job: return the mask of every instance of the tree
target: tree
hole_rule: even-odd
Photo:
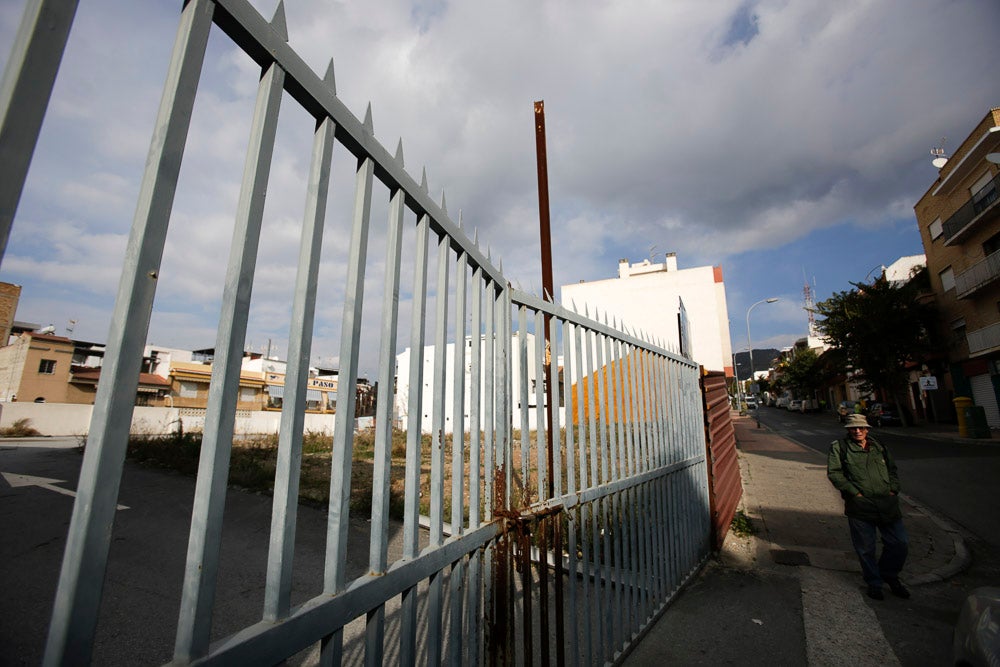
[[[846,370],[852,370],[861,391],[885,397],[891,396],[898,405],[904,405],[900,399],[907,384],[907,363],[919,363],[940,347],[935,339],[937,312],[933,304],[923,298],[926,272],[898,286],[880,277],[871,284],[853,283],[854,289],[837,293],[816,306],[816,326],[828,343],[843,350]]]
[[[790,388],[798,395],[810,398],[814,397],[816,389],[822,381],[819,366],[819,357],[815,351],[809,348],[796,351],[793,358],[786,363],[783,372],[783,380],[786,386]]]

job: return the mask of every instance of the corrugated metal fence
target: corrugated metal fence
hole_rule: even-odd
[[[721,372],[704,373],[702,380],[702,392],[704,400],[706,434],[708,443],[708,463],[711,506],[710,508],[713,543],[716,549],[721,548],[742,495],[742,483],[736,449],[735,431],[730,412],[730,397],[727,390],[725,375]]]
[[[260,66],[261,74],[224,290],[174,651],[175,663],[275,664],[318,643],[323,663],[543,663],[596,664],[616,660],[651,623],[709,552],[709,499],[699,370],[691,361],[624,330],[513,289],[490,259],[428,194],[404,169],[401,148],[392,156],[374,138],[370,113],[361,121],[345,108],[334,91],[332,68],[321,78],[288,46],[282,6],[269,22],[244,0],[189,0],[184,6],[132,228],[78,488],[46,651],[47,664],[81,661],[91,654],[135,393],[180,165],[209,35],[215,25]],[[248,312],[279,106],[286,95],[307,111],[315,132],[292,315],[264,600],[259,622],[213,643],[212,630],[225,494]],[[344,283],[338,412],[333,440],[325,570],[312,598],[293,606],[291,594],[304,407],[333,147],[344,147],[357,161]],[[365,305],[379,312],[378,406],[368,545],[347,540],[354,445],[354,392]],[[75,2],[32,2],[5,80],[18,76],[32,83],[4,98],[4,138],[16,118],[43,113],[56,68],[36,64],[30,53],[61,53],[66,36],[34,28],[54,21],[70,29]],[[425,378],[422,357],[409,363],[409,387],[433,383],[433,405],[421,406],[421,391],[410,391],[403,480],[402,552],[389,556],[392,467],[393,356],[404,343],[419,357],[428,345],[443,353],[449,341],[480,340],[483,344],[455,345],[454,359],[435,353],[431,378]],[[4,166],[3,234],[6,239],[34,143],[13,145],[6,139],[0,149],[28,156]],[[537,367],[561,355],[563,367],[553,374],[551,422],[546,416],[543,382],[512,384],[515,364],[523,371],[531,354]],[[385,248],[382,302],[364,305],[364,283],[371,237]],[[409,334],[399,321],[403,234],[413,257]],[[373,183],[387,192],[388,220],[372,226]],[[367,553],[368,573],[348,577],[347,551]],[[429,446],[421,439],[420,418],[429,408],[434,426]],[[528,405],[536,405],[538,430],[528,430]],[[453,401],[446,405],[444,387],[451,383]],[[443,426],[451,418],[450,440]]]

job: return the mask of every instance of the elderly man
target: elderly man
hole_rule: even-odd
[[[848,415],[846,422],[847,437],[834,441],[829,450],[827,465],[827,476],[844,498],[852,542],[859,558],[869,597],[878,600],[884,599],[883,584],[888,584],[893,594],[902,598],[909,598],[910,594],[898,578],[908,554],[908,537],[903,523],[898,495],[900,487],[895,462],[885,446],[869,435],[869,426],[863,414]],[[883,546],[881,557],[876,560],[876,532],[881,534]]]

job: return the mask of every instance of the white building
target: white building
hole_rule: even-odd
[[[631,265],[627,259],[619,260],[619,277],[561,286],[561,303],[568,308],[574,306],[581,313],[586,305],[591,317],[597,312],[602,320],[605,314],[630,330],[636,329],[673,350],[681,351],[708,370],[724,370],[728,375],[732,375],[732,350],[725,290],[721,267],[705,266],[679,270],[675,253],[667,253],[665,263],[653,263],[647,260]],[[691,341],[682,341],[681,322],[686,319]]]
[[[406,428],[409,413],[411,348],[407,348],[396,357],[396,386],[394,412],[398,427]],[[421,411],[421,431],[433,432],[433,417],[435,346],[425,346],[423,354],[423,361]],[[535,361],[535,336],[527,332],[525,340],[527,351],[527,376],[529,428],[535,429],[537,414],[536,388],[542,374]],[[446,351],[443,400],[444,410],[444,432],[449,433],[453,432],[455,375],[454,371],[455,343],[447,343]],[[464,429],[468,431],[471,412],[471,354],[473,339],[467,336],[464,340],[464,403],[463,411]],[[514,399],[512,421],[514,428],[522,428],[520,407],[521,379],[520,362],[511,364],[511,389]],[[482,336],[480,354],[482,374],[480,380],[480,405],[482,405],[486,395],[485,358],[486,351],[485,347],[486,339]],[[512,337],[511,350],[514,356],[520,354],[519,336],[516,332]],[[485,419],[485,412],[481,409],[479,413],[481,419]]]
[[[886,280],[896,285],[904,283],[910,280],[915,270],[926,266],[926,259],[924,254],[914,255],[901,257],[887,267],[883,268],[883,275]]]

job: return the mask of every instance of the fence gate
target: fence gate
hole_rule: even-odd
[[[495,514],[503,520],[493,562],[494,602],[490,610],[493,658],[520,664],[601,664],[619,659],[653,622],[688,576],[695,572],[708,552],[708,497],[699,369],[691,362],[621,331],[520,292],[512,291],[517,333],[532,331],[537,338],[548,329],[553,359],[563,357],[558,375],[553,371],[553,406],[551,422],[546,420],[543,382],[537,382],[531,396],[528,382],[521,382],[512,404],[534,407],[537,430],[531,431],[529,410],[521,410],[513,425],[518,429],[503,465],[496,469]],[[527,378],[530,364],[542,368],[547,347],[517,334],[512,365],[518,378]],[[516,655],[508,655],[508,647],[516,647]]]
[[[709,548],[707,475],[699,371],[691,361],[635,334],[511,288],[498,267],[428,193],[426,177],[417,182],[404,170],[402,144],[392,155],[374,138],[371,112],[360,121],[337,99],[332,68],[318,77],[288,45],[282,5],[268,22],[245,0],[188,0],[184,4],[126,254],[46,647],[46,664],[86,661],[92,651],[133,404],[181,163],[210,32],[218,28],[261,68],[222,301],[174,648],[176,664],[274,664],[317,646],[322,663],[597,664],[620,658],[705,558]],[[292,311],[268,558],[260,620],[228,636],[213,636],[213,604],[217,595],[222,520],[241,366],[279,108],[288,99],[304,110],[312,133],[312,153]],[[352,159],[354,194],[343,203],[349,227],[334,230],[349,239],[343,276],[338,411],[333,439],[327,537],[322,577],[306,595],[292,584],[305,400],[321,259],[335,147]],[[48,54],[61,54],[77,3],[31,0],[5,79],[1,152],[5,157],[0,226],[6,239],[35,141],[8,141],[17,119],[40,121],[56,71]],[[362,343],[376,338],[361,322],[379,322],[376,431],[370,486],[370,535],[362,542],[348,532],[354,458],[354,395]],[[401,345],[411,347],[408,387],[432,386],[430,406],[416,389],[407,398],[405,460],[393,467],[392,420],[395,353]],[[383,289],[381,301],[364,303],[366,270],[375,265]],[[547,415],[544,383],[537,371],[552,359],[552,411]],[[367,571],[348,574],[348,553],[366,555]],[[400,551],[390,550],[389,528],[401,523]],[[424,413],[433,421],[429,443],[420,434]],[[35,29],[55,21],[65,32]],[[369,245],[382,249],[385,257],[369,258]],[[5,85],[16,78],[33,84],[18,88]],[[386,219],[373,220],[373,200]]]

